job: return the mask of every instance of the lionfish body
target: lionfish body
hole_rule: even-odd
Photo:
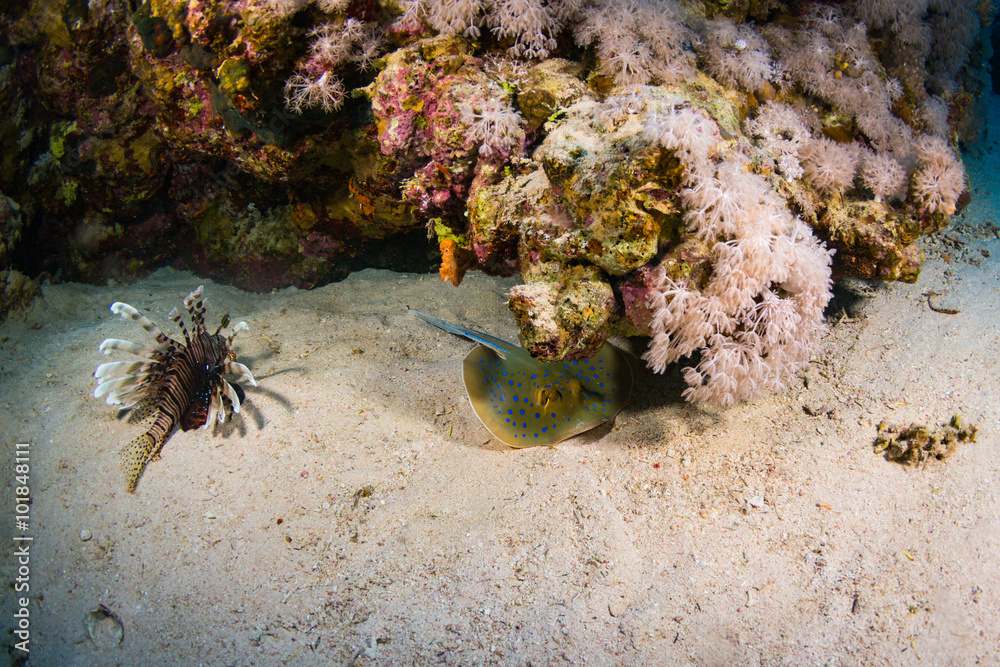
[[[214,334],[205,330],[203,288],[199,286],[184,299],[184,305],[190,315],[192,328],[189,332],[176,308],[171,311],[170,318],[178,324],[184,336],[183,342],[170,338],[155,324],[130,305],[119,302],[112,304],[111,311],[134,321],[155,337],[156,346],[148,347],[120,339],[106,339],[99,347],[106,354],[118,350],[134,354],[144,360],[105,363],[97,367],[94,375],[98,383],[94,397],[107,395],[106,402],[124,409],[136,406],[136,414],[149,429],[125,445],[122,455],[128,491],[133,491],[147,463],[156,459],[168,435],[176,426],[185,431],[197,428],[205,428],[215,421],[224,422],[229,412],[239,413],[244,394],[240,386],[225,379],[224,375],[233,375],[257,385],[248,367],[235,361],[232,343],[236,332],[247,329],[245,322],[236,324],[227,338],[219,333],[229,320],[227,315]]]

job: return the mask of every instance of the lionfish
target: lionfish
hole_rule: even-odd
[[[147,463],[156,460],[168,435],[178,426],[185,431],[197,428],[206,428],[216,420],[224,422],[229,412],[239,413],[245,394],[238,383],[226,381],[225,375],[238,376],[256,387],[256,382],[248,368],[235,360],[232,344],[237,331],[249,329],[243,320],[233,327],[227,338],[219,333],[230,321],[226,314],[213,335],[207,332],[204,319],[205,311],[202,285],[184,299],[183,304],[190,315],[192,330],[190,334],[177,308],[168,315],[181,329],[185,340],[181,343],[164,334],[157,325],[128,304],[117,302],[110,306],[112,312],[134,321],[155,337],[156,345],[149,348],[126,340],[109,339],[102,341],[99,350],[107,354],[116,349],[142,357],[143,361],[122,361],[100,364],[93,375],[99,383],[93,394],[97,398],[107,395],[106,404],[119,406],[121,410],[135,407],[131,418],[149,426],[148,430],[130,441],[122,451],[122,461],[129,492],[133,492]]]

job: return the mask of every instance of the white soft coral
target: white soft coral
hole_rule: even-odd
[[[520,113],[511,106],[497,98],[489,98],[477,108],[464,104],[460,108],[464,122],[469,125],[469,136],[480,143],[479,154],[486,158],[497,158],[505,161],[515,149],[519,147],[525,136],[522,127],[523,119]]]
[[[284,88],[284,93],[287,107],[297,113],[301,113],[305,108],[320,107],[326,112],[332,112],[342,107],[345,91],[344,86],[340,79],[327,71],[318,76],[310,76],[302,74],[295,74],[286,81]]]
[[[666,83],[678,82],[694,74],[694,62],[692,54],[686,47],[693,39],[693,33],[681,23],[675,2],[656,2],[649,0],[640,0],[628,3],[610,2],[597,3],[583,14],[583,18],[574,28],[575,39],[580,46],[594,45],[600,62],[600,70],[613,79],[616,85],[624,86],[642,85],[655,80]]]
[[[822,137],[809,142],[798,153],[806,177],[817,189],[826,194],[841,194],[852,185],[856,172],[857,161],[851,149],[828,138]]]
[[[478,38],[482,27],[489,26],[497,38],[508,38],[514,41],[509,53],[518,57],[531,58],[545,58],[556,46],[555,35],[564,27],[566,20],[574,16],[576,12],[574,2],[546,2],[542,0],[410,0],[401,21],[402,25],[414,25],[423,22],[441,34],[462,34],[470,38]]]
[[[960,160],[944,140],[938,137],[923,136],[916,143],[916,153],[920,164],[912,180],[912,194],[922,208],[931,213],[942,211],[949,216],[955,213],[958,200],[966,188],[964,170]]]
[[[704,40],[696,44],[705,57],[709,72],[726,86],[740,86],[749,91],[755,91],[776,76],[776,72],[769,51],[768,43],[762,38],[749,25],[738,25],[726,19],[708,22]]]
[[[299,64],[298,70],[287,80],[283,89],[286,107],[299,114],[307,109],[318,107],[328,113],[338,110],[343,104],[346,90],[342,80],[335,72],[348,65],[352,64],[362,70],[371,68],[383,47],[383,39],[379,30],[376,26],[350,18],[342,22],[323,24],[313,29],[309,34],[312,39],[308,58]]]
[[[886,198],[898,197],[904,194],[904,189],[906,182],[906,172],[902,165],[893,156],[883,153],[873,153],[864,158],[861,171],[862,180],[867,187],[872,190],[876,202],[880,202]]]
[[[800,219],[792,215],[764,177],[750,172],[748,164],[738,153],[717,165],[707,158],[716,144],[707,140],[713,133],[689,133],[690,113],[702,115],[691,108],[682,116],[676,108],[651,118],[644,136],[675,153],[688,170],[682,193],[688,232],[711,245],[712,272],[704,286],[672,279],[661,265],[655,276],[649,298],[651,341],[643,357],[654,371],[662,373],[669,364],[697,354],[697,363],[684,369],[685,399],[724,406],[756,396],[762,389],[780,389],[815,354],[823,325],[823,311],[831,296],[831,254]]]

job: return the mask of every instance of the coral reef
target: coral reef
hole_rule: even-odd
[[[13,199],[0,192],[0,266],[6,266],[10,263],[12,251],[19,243],[22,233],[23,222],[21,214],[20,205]]]
[[[28,277],[16,270],[5,270],[0,275],[0,319],[5,319],[13,313],[18,313],[25,310],[38,293],[38,286]]]
[[[923,259],[913,240],[943,227],[969,198],[957,141],[976,137],[986,47],[980,31],[997,13],[988,2],[759,3],[579,0],[232,0],[75,3],[34,1],[2,10],[7,48],[0,50],[0,106],[5,112],[0,169],[0,268],[49,279],[126,280],[171,262],[253,289],[323,284],[379,255],[411,268],[438,252],[441,277],[457,286],[469,269],[524,278],[509,300],[527,348],[541,360],[576,359],[591,355],[613,331],[653,337],[646,359],[656,371],[685,359],[689,399],[727,404],[782,385],[816,350],[831,276],[915,280]],[[409,241],[427,231],[426,247]]]

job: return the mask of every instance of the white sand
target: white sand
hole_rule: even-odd
[[[38,665],[99,664],[584,664],[1000,664],[1000,242],[989,226],[1000,194],[995,166],[967,157],[975,190],[973,203],[946,233],[969,242],[960,252],[935,244],[917,284],[881,284],[854,306],[854,319],[834,318],[823,356],[788,392],[712,413],[682,403],[678,372],[654,377],[637,362],[635,396],[614,424],[550,448],[510,450],[491,438],[468,406],[460,376],[461,359],[473,345],[406,315],[410,306],[514,340],[503,297],[512,282],[471,274],[458,290],[434,277],[366,271],[321,289],[254,295],[165,269],[128,288],[53,285],[25,316],[0,325],[0,409],[5,507],[12,508],[12,443],[31,442],[31,662]],[[138,432],[91,395],[99,343],[108,336],[148,342],[146,333],[107,311],[112,301],[130,302],[170,331],[167,312],[204,281],[212,325],[225,311],[251,325],[238,339],[237,352],[258,378],[241,419],[216,430],[173,434],[132,495],[125,493],[118,461],[121,446]],[[976,443],[962,445],[952,458],[911,469],[871,451],[878,421],[939,425],[958,411],[981,429]],[[86,615],[102,603],[122,620],[125,638],[117,648],[106,633],[87,638]],[[961,308],[958,316],[931,312],[922,293],[940,291],[934,305]],[[14,581],[15,563],[4,557],[5,582]],[[11,624],[13,600],[5,594],[4,623]]]

